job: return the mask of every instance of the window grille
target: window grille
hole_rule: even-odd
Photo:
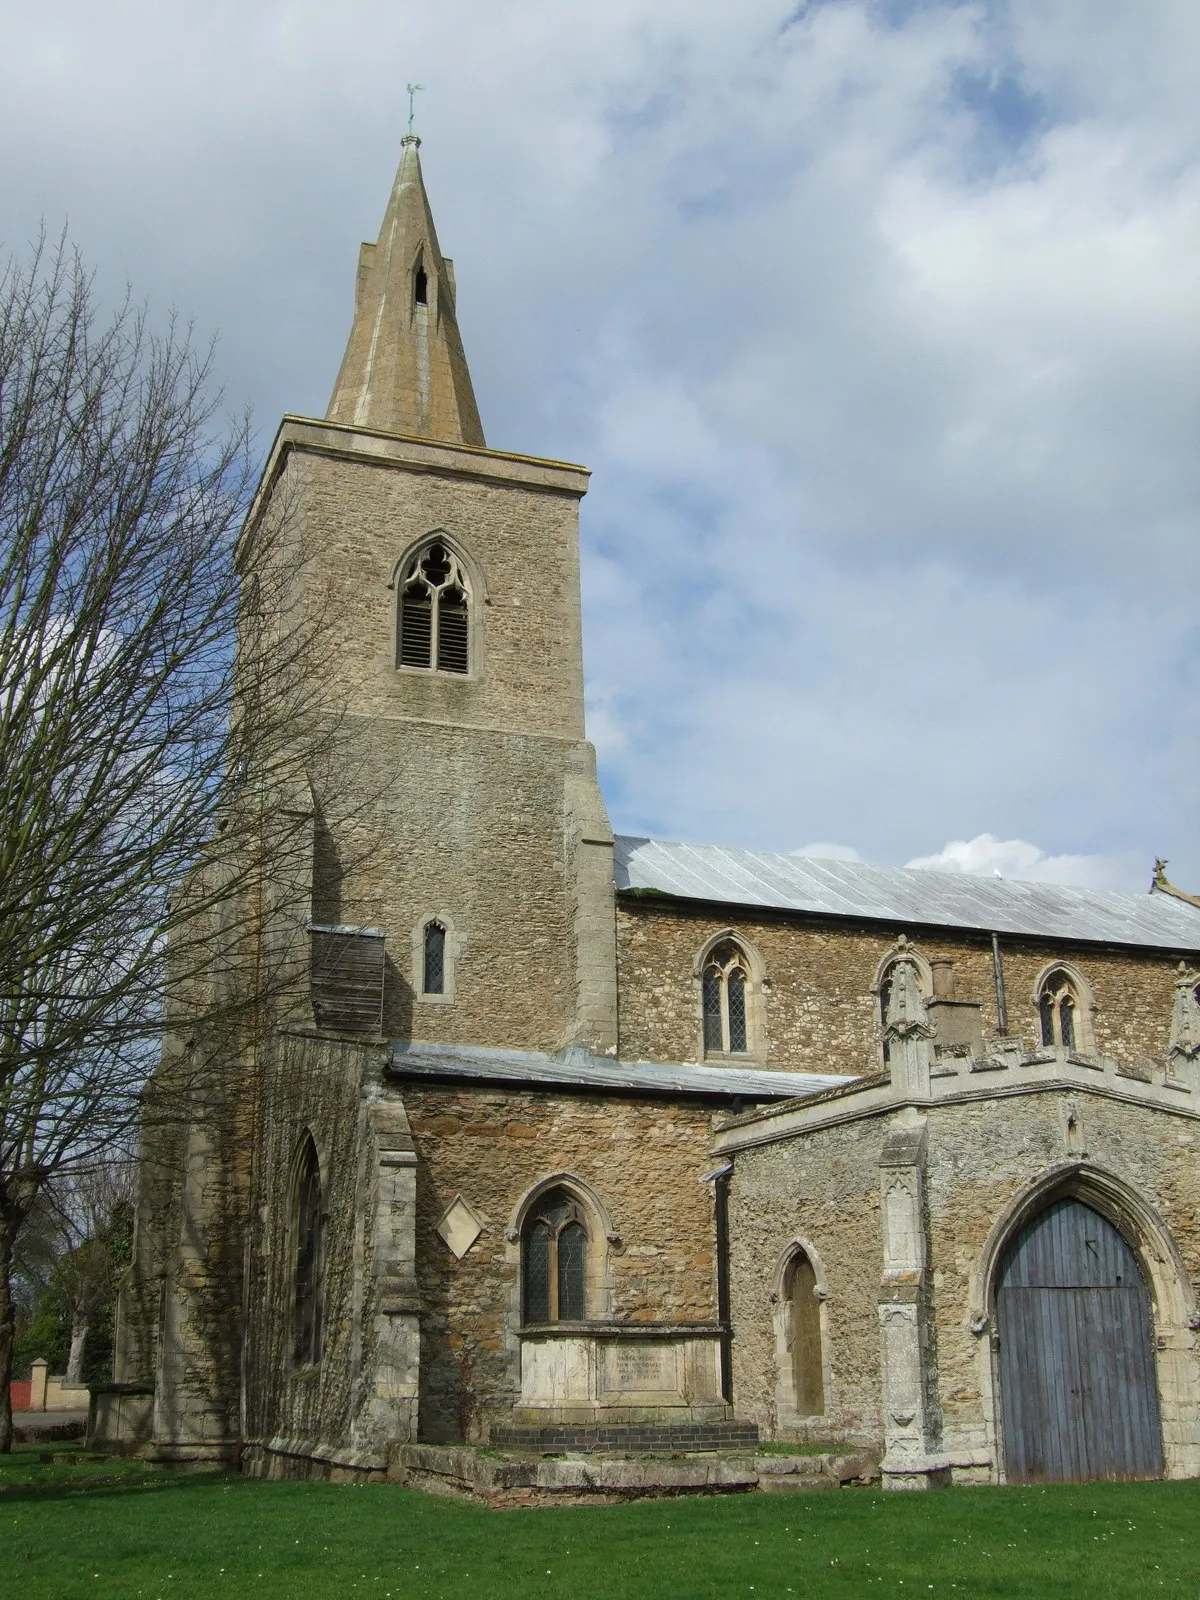
[[[322,1215],[320,1173],[315,1149],[309,1139],[303,1159],[298,1182],[295,1282],[293,1359],[296,1365],[309,1365],[320,1361],[322,1352],[322,1289],[324,1246],[324,1220]]]
[[[465,572],[456,557],[441,542],[433,542],[411,560],[399,584],[398,663],[402,666],[466,675],[470,669],[470,589]]]
[[[1052,973],[1044,980],[1038,1000],[1041,1040],[1044,1047],[1062,1046],[1068,1049],[1076,1048],[1078,1040],[1077,1018],[1078,998],[1071,980],[1061,970]]]
[[[424,936],[423,993],[439,995],[444,992],[445,980],[445,953],[446,931],[440,923],[432,921],[426,925]]]
[[[528,1324],[586,1320],[588,1238],[584,1217],[578,1204],[565,1190],[557,1189],[544,1196],[530,1213],[522,1232],[522,1285],[523,1321]]]
[[[717,947],[708,958],[702,974],[702,1002],[704,1047],[706,1053],[741,1054],[749,1052],[749,1036],[747,996],[748,975],[744,955],[734,943],[728,942]]]

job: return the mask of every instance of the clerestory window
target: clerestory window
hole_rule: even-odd
[[[1062,1046],[1069,1049],[1077,1048],[1079,1040],[1079,998],[1072,980],[1062,971],[1052,971],[1042,982],[1038,999],[1041,1039],[1043,1046]]]
[[[522,1305],[525,1324],[586,1320],[587,1225],[581,1206],[567,1190],[555,1189],[543,1196],[531,1211],[522,1230]]]
[[[463,566],[445,544],[434,541],[410,560],[399,585],[398,660],[400,666],[466,675],[470,668],[470,588]]]
[[[706,961],[702,975],[702,994],[704,1045],[706,1053],[747,1053],[748,1047],[747,999],[748,969],[745,955],[731,940],[713,950]]]

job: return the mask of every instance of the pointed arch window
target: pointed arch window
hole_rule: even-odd
[[[787,1318],[786,1336],[791,1362],[791,1374],[795,1408],[798,1416],[821,1416],[825,1411],[820,1299],[814,1266],[805,1251],[798,1251],[789,1264],[784,1286]]]
[[[321,1360],[323,1346],[322,1310],[325,1232],[319,1164],[315,1147],[310,1136],[301,1157],[296,1188],[296,1246],[294,1280],[293,1359],[296,1366],[313,1365]]]
[[[1065,972],[1057,969],[1048,974],[1041,984],[1038,1000],[1041,1042],[1046,1047],[1059,1046],[1074,1050],[1080,1043],[1080,1012],[1079,997],[1075,984]]]
[[[530,1212],[522,1229],[522,1320],[527,1324],[541,1324],[562,1321],[577,1322],[586,1320],[588,1237],[586,1218],[578,1202],[566,1189],[554,1189],[540,1199]]]
[[[398,660],[401,666],[466,675],[470,669],[470,585],[460,560],[442,543],[435,540],[409,561],[399,585]]]
[[[881,1032],[883,1060],[885,1067],[890,1063],[891,1047],[887,1032],[888,1013],[894,986],[894,976],[895,964],[891,963],[885,970],[878,986],[879,1016],[879,1024]]]
[[[715,948],[707,958],[701,975],[704,1046],[706,1054],[738,1054],[749,1052],[747,995],[749,980],[748,964],[745,955],[733,941],[726,941]]]
[[[442,995],[445,991],[446,965],[446,929],[438,920],[432,920],[425,924],[423,946],[423,992],[428,995]]]

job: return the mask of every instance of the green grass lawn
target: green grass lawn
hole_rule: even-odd
[[[35,1449],[0,1458],[0,1593],[28,1600],[209,1600],[213,1597],[375,1597],[385,1600],[694,1600],[731,1596],[786,1600],[787,1596],[1129,1597],[1165,1593],[1200,1597],[1200,1483],[1101,1485],[1044,1489],[957,1489],[922,1495],[886,1495],[857,1488],[822,1494],[671,1499],[622,1505],[495,1512],[384,1485],[364,1487],[153,1473],[131,1463],[42,1464]]]

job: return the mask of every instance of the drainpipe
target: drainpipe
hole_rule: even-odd
[[[999,1034],[1003,1036],[1008,1034],[1008,1022],[1002,957],[998,935],[994,931],[991,936],[995,987],[997,1007]]]

